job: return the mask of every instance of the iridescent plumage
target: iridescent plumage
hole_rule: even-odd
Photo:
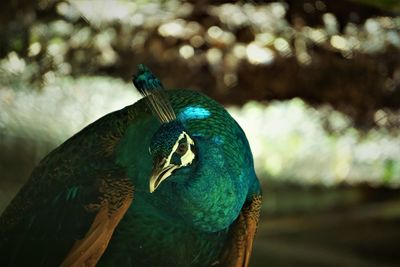
[[[107,115],[82,130],[48,155],[33,172],[31,178],[15,198],[0,219],[0,251],[4,251],[0,257],[0,266],[22,266],[26,264],[38,266],[94,266],[148,266],[247,266],[261,206],[261,196],[260,187],[254,171],[252,155],[245,135],[240,127],[221,105],[200,93],[188,90],[163,90],[161,83],[145,67],[141,67],[134,83],[146,97],[133,105]],[[146,77],[152,77],[149,83]]]

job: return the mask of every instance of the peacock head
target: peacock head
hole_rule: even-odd
[[[174,121],[167,123],[161,125],[152,138],[149,149],[149,151],[153,158],[153,169],[150,181],[150,193],[154,192],[160,184],[173,174],[175,171],[184,167],[190,167],[196,157],[195,150],[195,142],[185,130],[182,124],[179,120],[174,120]]]
[[[186,130],[180,120],[178,120],[170,103],[168,98],[164,92],[164,87],[158,78],[154,76],[152,72],[145,66],[140,64],[137,73],[133,78],[133,82],[135,86],[142,95],[146,97],[147,104],[156,118],[161,122],[161,125],[152,138],[150,144],[149,151],[153,159],[153,167],[152,174],[150,178],[150,193],[154,192],[160,184],[173,174],[177,170],[191,165],[196,158],[195,151],[195,143]]]

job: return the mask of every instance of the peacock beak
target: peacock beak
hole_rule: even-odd
[[[161,158],[163,159],[155,162],[154,163],[152,174],[150,180],[150,193],[153,193],[161,183],[171,175],[174,170],[178,168],[178,166],[177,165],[169,164],[169,163],[166,158]]]

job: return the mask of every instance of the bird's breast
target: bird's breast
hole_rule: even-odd
[[[229,175],[217,177],[213,176],[208,179],[201,179],[189,185],[185,185],[177,189],[179,196],[177,203],[177,207],[185,221],[196,229],[207,232],[217,232],[228,228],[238,216],[246,198],[247,190],[246,186],[240,186],[236,179],[233,179]]]

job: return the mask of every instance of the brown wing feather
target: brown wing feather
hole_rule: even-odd
[[[245,204],[236,221],[231,231],[231,239],[228,240],[227,244],[220,261],[220,265],[226,267],[248,267],[252,250],[253,241],[255,236],[258,224],[261,209],[262,197],[261,195],[255,195],[249,203]]]
[[[115,229],[133,201],[133,189],[128,180],[123,179],[121,180],[103,180],[100,190],[103,194],[100,206],[96,205],[87,207],[89,209],[99,209],[90,228],[84,238],[76,242],[61,265],[61,267],[91,267],[96,265],[106,249]]]
[[[91,267],[96,265],[106,249],[116,227],[129,207],[132,201],[132,197],[127,197],[122,204],[114,213],[110,214],[108,202],[105,202],[104,204],[97,214],[88,232],[82,240],[77,241],[63,262],[60,267]]]

